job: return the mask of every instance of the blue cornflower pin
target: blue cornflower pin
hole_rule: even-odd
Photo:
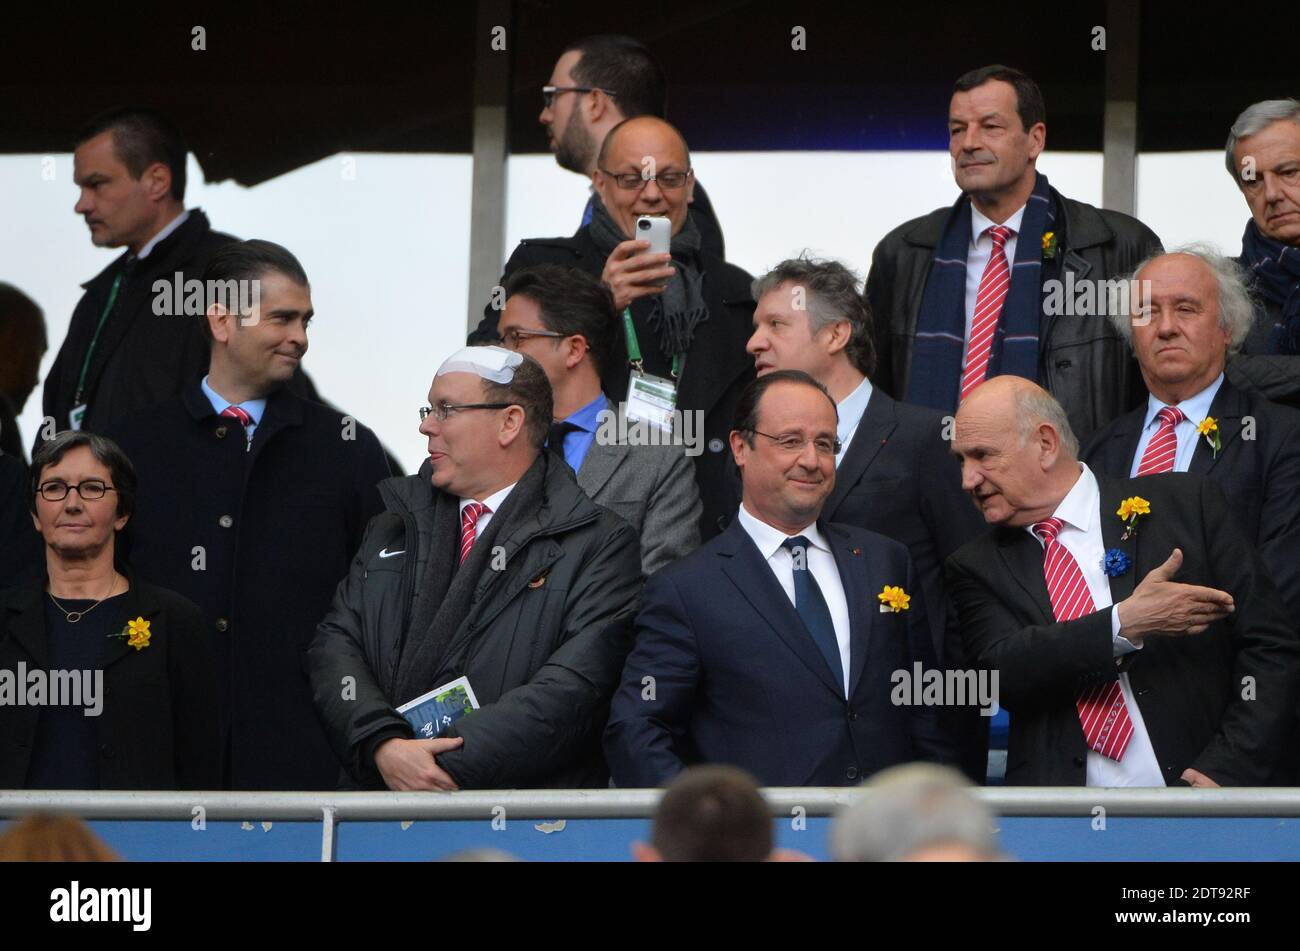
[[[1109,577],[1117,577],[1125,574],[1131,569],[1131,559],[1124,551],[1118,548],[1111,548],[1105,552],[1102,564],[1103,571]]]

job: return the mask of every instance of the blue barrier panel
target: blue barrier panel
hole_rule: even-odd
[[[999,821],[1003,850],[1016,859],[1034,861],[1300,861],[1300,820],[1267,818],[1158,818],[1108,817],[1106,830],[1093,830],[1091,818],[1016,817]],[[417,820],[404,829],[398,821],[349,821],[338,823],[337,861],[432,861],[471,848],[495,848],[527,861],[623,861],[631,859],[631,843],[649,840],[650,821],[639,819],[589,819],[565,821],[562,828],[542,820],[507,819],[504,829],[494,830],[489,821]],[[268,830],[258,821],[248,830],[239,822],[208,822],[206,831],[194,831],[186,821],[91,821],[95,833],[124,858],[131,861],[319,861],[322,825],[308,822],[273,822]],[[775,821],[777,845],[828,861],[830,819],[809,817],[803,831],[794,830],[789,818]]]

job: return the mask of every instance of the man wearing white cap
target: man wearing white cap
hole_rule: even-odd
[[[552,420],[552,393],[543,369],[529,357],[494,346],[458,350],[439,368],[420,416],[430,456],[417,475],[386,480],[379,487],[387,510],[372,520],[350,570],[308,653],[308,667],[318,713],[353,782],[362,787],[402,790],[605,786],[609,777],[600,750],[600,733],[631,642],[631,623],[641,583],[639,540],[627,523],[588,500],[569,467],[543,449]],[[463,677],[473,710],[445,725],[415,731],[419,710],[398,712],[401,707]]]

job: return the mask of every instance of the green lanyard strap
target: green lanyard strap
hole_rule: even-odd
[[[633,322],[630,307],[625,307],[622,316],[625,330],[626,346],[629,362],[639,373],[644,373],[642,356],[636,331]],[[673,379],[677,379],[679,375],[681,354],[673,354],[671,372]]]
[[[123,277],[123,271],[119,271],[114,280],[105,306],[100,317],[94,334],[88,348],[80,373],[73,402],[75,406],[81,404],[84,391],[84,387],[91,361],[96,348],[99,337],[114,307]]]

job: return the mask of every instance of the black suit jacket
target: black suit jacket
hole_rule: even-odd
[[[944,436],[944,417],[937,411],[896,401],[882,391],[874,388],[869,403],[836,471],[836,484],[821,513],[825,521],[857,526],[892,538],[907,546],[924,600],[936,656],[942,657],[945,608],[942,562],[960,547],[987,530],[983,517],[961,487],[961,472]]]
[[[1296,625],[1247,537],[1215,484],[1187,473],[1118,480],[1099,475],[1101,525],[1106,549],[1121,548],[1133,562],[1128,572],[1109,581],[1115,605],[1131,595],[1137,583],[1180,547],[1185,559],[1175,581],[1216,587],[1233,595],[1236,612],[1199,635],[1147,636],[1141,650],[1114,659],[1109,609],[1064,623],[1055,622],[1044,578],[1042,545],[1023,528],[999,528],[964,547],[947,561],[948,588],[960,622],[949,650],[951,665],[999,670],[1000,701],[1011,715],[1006,781],[1008,785],[1085,785],[1087,749],[1075,702],[1081,687],[1126,671],[1167,785],[1176,783],[1189,766],[1223,785],[1263,785],[1280,756],[1294,706],[1300,669],[1300,642]],[[1123,523],[1116,513],[1122,499],[1137,495],[1150,501],[1151,513],[1140,518],[1136,534],[1123,542]]]
[[[217,663],[223,733],[229,740],[228,786],[238,789],[334,789],[340,768],[317,718],[304,666],[306,650],[360,544],[368,520],[383,510],[376,483],[390,474],[374,433],[357,423],[350,428],[340,413],[282,390],[271,396],[248,452],[242,428],[233,420],[217,416],[196,379],[176,398],[132,415],[109,433],[134,462],[139,480],[135,514],[124,532],[122,552],[136,570],[198,603]]]
[[[948,760],[952,753],[932,708],[891,704],[891,676],[918,661],[928,668],[934,665],[922,600],[914,598],[908,612],[880,613],[877,595],[887,583],[915,593],[916,579],[905,547],[890,539],[852,526],[818,523],[836,558],[850,611],[851,641],[848,699],[756,545],[737,519],[721,536],[651,577],[643,593],[634,646],[613,702],[604,747],[615,783],[624,787],[663,786],[691,762],[727,762],[752,772],[764,786],[853,785],[878,770],[915,759]]]
[[[20,459],[0,452],[0,590],[34,581],[43,575],[45,566],[41,536],[34,528],[29,503],[29,481],[26,467]]]
[[[706,540],[719,533],[723,516],[731,513],[732,494],[726,478],[731,458],[728,438],[740,392],[754,376],[753,361],[744,348],[752,331],[752,317],[755,306],[750,290],[751,276],[740,268],[702,253],[699,262],[704,277],[703,292],[709,312],[708,319],[699,324],[681,371],[678,394],[678,409],[703,412],[703,452],[695,458],[696,476],[702,502],[701,537]],[[570,238],[525,239],[508,260],[502,280],[523,267],[546,263],[576,267],[599,278],[607,258],[596,246],[585,226]],[[614,325],[616,359],[602,373],[602,389],[615,403],[626,399],[629,373],[621,319]],[[656,336],[647,325],[653,300],[645,297],[632,305],[633,320],[649,372],[661,372],[651,364],[649,349]],[[498,335],[499,312],[488,303],[479,326],[468,337],[469,344],[495,343]]]
[[[210,790],[219,788],[221,758],[217,732],[216,695],[211,662],[198,610],[193,604],[171,591],[133,580],[128,596],[128,615],[150,620],[150,645],[137,651],[122,639],[107,640],[101,660],[103,675],[102,711],[96,721],[99,747],[98,768],[102,789],[183,789]],[[16,671],[21,661],[28,670],[48,670],[44,578],[40,583],[0,593],[0,669]],[[37,706],[0,706],[0,789],[24,787],[40,712]]]
[[[1294,617],[1300,618],[1300,411],[1271,402],[1260,395],[1244,393],[1225,379],[1211,404],[1210,413],[1219,426],[1222,448],[1217,457],[1210,443],[1200,436],[1187,471],[1207,477],[1219,485],[1231,506],[1235,522],[1258,548],[1259,554]],[[1126,479],[1132,469],[1146,408],[1145,404],[1113,422],[1096,435],[1082,456],[1095,472]]]

